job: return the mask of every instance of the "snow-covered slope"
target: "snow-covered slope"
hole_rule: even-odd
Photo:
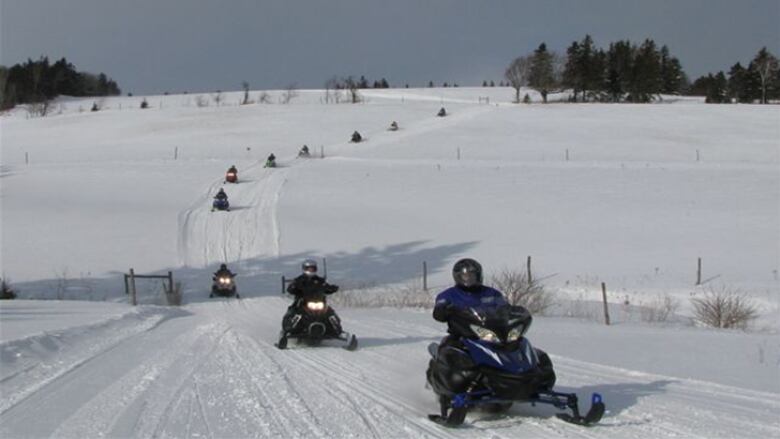
[[[91,100],[65,100],[58,115],[29,120],[21,110],[0,117],[0,267],[22,297],[124,301],[122,274],[132,267],[139,273],[172,271],[184,290],[186,306],[174,311],[148,305],[132,311],[120,305],[52,305],[26,301],[0,305],[0,431],[5,436],[93,436],[504,437],[779,437],[780,338],[777,334],[780,306],[780,112],[773,106],[709,106],[685,100],[668,105],[513,105],[511,89],[365,90],[365,104],[322,104],[322,91],[304,91],[290,104],[237,105],[240,94],[224,94],[224,106],[196,107],[194,96],[147,96],[151,109],[139,110],[140,98],[109,98],[98,113],[78,111],[91,106]],[[621,308],[664,293],[679,298],[685,315],[701,256],[705,285],[744,290],[761,308],[760,333],[735,334],[680,326],[654,327],[631,324],[618,316],[612,328],[570,319],[537,318],[531,337],[553,354],[562,387],[583,394],[602,390],[610,410],[601,427],[588,431],[556,421],[549,410],[517,407],[507,419],[475,414],[473,427],[451,432],[432,425],[424,417],[437,406],[423,386],[427,344],[444,332],[426,313],[395,310],[341,310],[347,327],[359,335],[363,348],[354,354],[338,349],[276,351],[271,347],[287,302],[278,296],[281,275],[294,275],[304,257],[326,257],[331,281],[351,286],[404,285],[418,281],[425,260],[434,288],[448,284],[452,262],[466,254],[482,261],[490,275],[505,267],[519,268],[532,255],[534,271],[559,302],[574,298],[573,307],[600,298],[599,282],[606,281],[613,306]],[[206,301],[212,270],[225,261],[237,272],[242,301]],[[222,186],[231,198],[232,212],[210,212],[211,197]],[[143,304],[160,303],[159,281],[139,281]],[[224,171],[232,164],[239,166],[239,185],[223,184]],[[294,159],[303,143],[326,158]],[[261,164],[272,151],[281,167],[267,170]],[[346,141],[358,129],[368,141],[356,145]],[[402,126],[398,132],[385,131],[392,119]],[[434,117],[441,105],[450,113],[444,118]]]

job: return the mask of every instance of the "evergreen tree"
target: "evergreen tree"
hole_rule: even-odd
[[[364,77],[366,76],[361,75],[360,79],[358,83],[358,88],[363,89],[368,89],[369,87],[368,80]]]
[[[637,50],[633,65],[629,99],[633,102],[649,102],[654,95],[658,95],[661,91],[660,56],[656,48],[654,41],[650,39],[646,39],[644,43]]]
[[[757,98],[756,93],[757,89],[752,86],[749,72],[738,62],[731,67],[728,74],[728,96],[737,102],[742,103],[749,103]]]
[[[727,103],[729,100],[727,91],[728,83],[724,74],[721,70],[714,77],[711,73],[707,78],[707,90],[705,103]]]
[[[665,45],[661,47],[660,56],[661,92],[668,94],[681,94],[684,85],[686,81],[682,67],[678,59],[670,55],[668,47]]]
[[[613,102],[617,102],[621,101],[629,89],[631,81],[631,72],[633,71],[634,55],[636,48],[632,46],[630,42],[626,40],[610,44],[609,49],[606,55],[606,69],[605,88],[610,97]]]
[[[553,54],[547,51],[546,43],[541,43],[539,47],[533,53],[529,77],[529,86],[538,91],[542,96],[544,103],[547,103],[547,95],[556,85],[556,79],[554,75],[553,62]]]
[[[487,81],[485,80],[483,80],[482,87],[487,87],[488,85]]]

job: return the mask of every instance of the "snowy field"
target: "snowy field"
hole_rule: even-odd
[[[140,97],[108,98],[97,113],[89,112],[92,100],[65,99],[52,116],[30,120],[22,109],[0,117],[0,270],[24,299],[73,299],[104,302],[23,301],[0,304],[0,432],[5,437],[162,437],[346,437],[780,437],[780,165],[780,110],[775,106],[709,106],[688,98],[655,105],[512,105],[510,88],[366,90],[363,104],[322,104],[323,91],[303,91],[288,105],[278,104],[279,92],[271,92],[273,103],[239,106],[240,93],[223,94],[223,106],[197,107],[197,95],[149,96],[150,109],[139,110]],[[469,416],[474,425],[453,432],[430,424],[424,415],[437,409],[431,391],[423,388],[427,345],[445,332],[425,310],[340,309],[346,327],[360,337],[362,349],[352,353],[336,349],[277,351],[272,347],[286,303],[279,295],[280,275],[294,275],[305,257],[327,257],[329,280],[342,285],[401,288],[419,281],[425,260],[433,287],[448,285],[452,263],[465,255],[481,260],[489,275],[505,268],[523,269],[527,256],[532,256],[534,272],[560,304],[591,305],[600,298],[600,282],[607,284],[617,326],[605,327],[589,318],[538,317],[529,337],[552,353],[562,388],[585,395],[601,390],[610,410],[600,427],[586,430],[559,422],[549,410],[518,406],[509,417]],[[758,305],[761,316],[747,332],[707,330],[686,325],[690,298],[710,287],[742,290]],[[176,310],[151,306],[160,303],[160,285],[151,281],[139,283],[144,307],[127,308],[122,276],[131,266],[139,273],[173,273],[183,283],[185,306]],[[631,306],[666,295],[679,300],[678,316],[666,325],[651,325],[631,318]],[[237,270],[242,302],[208,301],[210,275],[221,261]],[[231,199],[232,212],[210,212],[211,196],[223,185]],[[240,184],[222,185],[223,172],[233,163],[239,168]],[[294,159],[303,143],[326,159]],[[280,168],[267,170],[261,164],[271,151],[279,158]],[[694,287],[698,257],[702,258],[704,287]],[[354,129],[368,139],[359,145],[347,143]],[[393,119],[402,127],[397,133],[385,130]],[[450,116],[434,117],[443,105]]]

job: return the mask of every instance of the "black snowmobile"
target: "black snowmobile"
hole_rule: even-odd
[[[450,323],[457,341],[440,349],[438,343],[431,343],[428,348],[431,358],[427,372],[427,381],[439,398],[440,414],[429,415],[429,419],[446,426],[457,426],[463,423],[469,408],[482,407],[495,412],[507,411],[515,402],[537,404],[549,404],[572,413],[557,414],[559,418],[571,423],[582,425],[591,425],[598,422],[604,414],[605,407],[599,394],[593,393],[590,411],[584,417],[579,412],[577,395],[572,393],[561,393],[553,390],[556,378],[551,359],[544,351],[533,347],[528,339],[524,337],[532,322],[532,317],[525,307],[507,305],[499,307],[469,308],[455,314]]]
[[[286,349],[289,339],[295,339],[310,346],[319,346],[323,340],[334,339],[346,342],[345,348],[350,351],[356,349],[358,344],[356,335],[343,331],[340,320],[333,309],[327,303],[326,294],[316,293],[297,299],[293,307],[297,311],[286,317],[283,323],[283,328],[276,346],[280,349]]]
[[[210,296],[208,297],[212,298],[216,296],[241,298],[237,291],[236,285],[234,279],[236,274],[229,275],[225,274],[213,276],[213,281]]]

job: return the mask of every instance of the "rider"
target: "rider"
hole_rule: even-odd
[[[228,169],[227,173],[232,173],[237,174],[237,169],[235,165],[233,165]]]
[[[352,135],[351,140],[352,142],[357,143],[362,141],[362,137],[360,133],[358,131],[354,131]]]
[[[398,129],[398,125],[396,121],[393,121],[390,126],[391,131],[392,130],[396,130]]]
[[[303,303],[302,299],[308,295],[316,294],[320,293],[325,294],[332,294],[339,290],[338,286],[327,283],[326,279],[317,275],[317,264],[315,260],[307,259],[302,264],[302,274],[295,278],[288,287],[287,292],[295,297],[294,301],[289,307],[287,312],[283,318],[283,330],[287,331],[291,329],[291,323],[293,316],[299,312]],[[328,313],[334,313],[330,309]]]
[[[236,275],[228,269],[226,264],[222,263],[224,264],[221,264],[219,269],[214,273],[214,277],[216,278],[223,277],[228,277],[232,278]]]
[[[459,345],[458,335],[449,321],[456,312],[473,307],[484,307],[488,306],[496,307],[508,304],[502,294],[496,289],[482,285],[483,275],[482,266],[474,259],[466,258],[458,261],[454,264],[452,272],[455,285],[438,294],[433,311],[433,318],[438,321],[448,323],[448,331],[449,335],[444,338],[440,344],[440,348],[450,345]]]
[[[222,200],[227,201],[228,197],[226,193],[224,192],[224,188],[220,188],[220,189],[214,198],[215,200],[224,201]]]
[[[441,107],[441,108],[437,114],[437,116],[442,117],[446,116],[446,111],[444,107]]]
[[[299,156],[309,156],[310,154],[310,152],[308,146],[304,144],[299,153]]]

